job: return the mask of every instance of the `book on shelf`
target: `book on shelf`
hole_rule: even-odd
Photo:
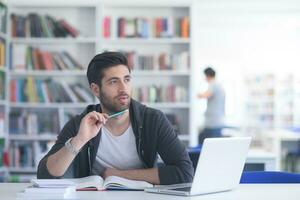
[[[114,176],[110,176],[105,179],[104,181],[101,176],[95,175],[90,176],[81,178],[63,179],[34,179],[30,182],[35,186],[40,187],[58,187],[75,186],[77,191],[78,190],[83,190],[81,191],[88,190],[100,190],[98,191],[105,190],[144,190],[144,189],[149,187],[153,187],[153,185],[145,181],[143,181],[131,180],[120,177]]]
[[[188,102],[188,93],[186,88],[182,86],[176,86],[172,84],[170,85],[162,86],[158,86],[154,85],[137,87],[133,89],[133,98],[134,98],[142,102],[156,103],[159,102]]]
[[[12,68],[14,71],[37,70],[45,70],[49,71],[54,70],[82,70],[84,69],[83,65],[74,58],[69,52],[65,51],[59,51],[61,52],[53,51],[53,52],[42,50],[38,48],[31,46],[23,44],[16,44],[11,47],[12,49],[12,59],[11,57]],[[0,47],[1,49],[1,44]]]
[[[5,61],[5,51],[6,45],[4,40],[2,39],[0,39],[0,66],[5,66],[6,62]]]
[[[81,84],[77,83],[66,83],[63,81],[55,81],[52,79],[40,80],[42,79],[35,79],[31,76],[25,78],[11,79],[10,82],[10,91],[11,89],[10,98],[11,102],[22,102],[39,103],[54,102],[52,103],[64,102],[68,103],[73,102],[90,102],[94,99],[92,94],[86,87]]]
[[[165,52],[161,52],[158,54],[151,54],[147,53],[147,54],[138,53],[135,51],[120,51],[127,57],[128,61],[128,66],[133,70],[162,70],[183,71],[187,71],[189,70],[190,62],[189,53],[186,51],[182,51],[184,52],[174,54],[173,52],[172,54]]]
[[[5,73],[2,71],[0,71],[0,100],[4,100],[5,98]]]
[[[6,24],[7,10],[7,6],[1,2],[0,3],[0,32],[5,33],[6,33]]]
[[[32,143],[31,142],[23,141],[12,141],[10,145],[9,152],[9,165],[10,167],[19,168],[31,168],[35,166],[34,159],[34,148]]]
[[[5,118],[4,111],[3,113],[0,109],[0,138],[4,136],[5,130],[4,126],[5,122]],[[0,155],[1,157],[1,153]]]
[[[34,110],[24,109],[12,109],[10,113],[9,114],[9,133],[12,135],[24,135],[24,134],[29,136],[40,135],[56,135],[59,131],[59,122],[58,115],[57,111],[53,110],[38,109]],[[48,115],[45,115],[45,111],[47,111]]]
[[[172,38],[176,37],[181,38],[189,38],[190,34],[189,27],[190,26],[189,21],[189,17],[186,16],[182,17],[158,17],[154,18],[136,17],[118,17],[114,18],[109,16],[104,16],[102,25],[103,31],[103,37],[106,38],[112,37],[123,38]],[[116,33],[113,33],[114,25],[117,26]],[[115,20],[117,22],[111,22]]]
[[[4,166],[3,156],[4,156],[5,141],[5,139],[4,138],[0,138],[0,168]]]
[[[30,141],[25,140],[12,138],[10,142],[10,147],[8,151],[7,165],[12,168],[19,172],[24,172],[22,171],[29,173],[36,173],[36,169],[39,162],[51,148],[54,144],[55,141],[53,140],[38,141],[37,143],[33,143],[33,141],[28,140]]]
[[[67,20],[62,19],[58,20],[53,17],[49,15],[42,16],[36,13],[29,13],[28,15],[24,16],[13,13],[11,15],[11,27],[12,37],[27,37],[25,38],[31,37],[42,38],[65,37],[76,37],[80,35],[79,31],[66,21]]]

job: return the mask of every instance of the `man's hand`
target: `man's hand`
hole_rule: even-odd
[[[124,170],[120,170],[111,168],[107,168],[103,173],[102,175],[103,179],[105,179],[110,176],[117,176],[128,179],[132,180],[145,181],[154,184],[158,185],[160,184],[159,173],[158,175],[158,170],[157,168],[141,169]]]
[[[76,138],[84,144],[97,135],[101,128],[106,122],[108,118],[108,115],[104,113],[100,113],[98,112],[95,111],[88,113],[81,121],[79,130],[77,135],[74,139]]]
[[[105,179],[110,176],[121,176],[121,170],[111,168],[107,168],[103,173],[102,175],[103,179]]]
[[[210,91],[206,91],[206,92],[198,94],[197,97],[201,99],[204,98],[209,98],[214,94]]]

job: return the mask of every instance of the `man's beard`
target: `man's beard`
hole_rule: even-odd
[[[104,108],[109,111],[107,112],[114,113],[119,112],[129,108],[130,102],[130,96],[126,93],[125,92],[121,93],[116,97],[114,97],[114,99],[118,99],[121,95],[122,96],[126,95],[128,98],[128,103],[123,105],[118,105],[114,104],[114,101],[110,101],[107,97],[105,93],[101,92],[99,97],[100,103],[102,108]]]

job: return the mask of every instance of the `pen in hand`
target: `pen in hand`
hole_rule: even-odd
[[[125,110],[115,113],[111,115],[109,115],[107,119],[111,118],[116,117],[123,114],[129,110],[127,109],[126,108]]]

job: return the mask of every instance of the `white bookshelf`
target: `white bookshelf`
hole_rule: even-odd
[[[191,1],[166,1],[154,2],[132,1],[133,0],[125,2],[109,1],[103,1],[100,11],[100,18],[102,22],[107,17],[109,17],[111,21],[110,26],[110,37],[101,37],[97,48],[98,52],[108,49],[110,50],[133,51],[143,55],[156,55],[162,52],[173,54],[181,53],[185,51],[189,52],[190,58],[190,65],[187,69],[179,70],[160,70],[158,66],[154,65],[154,69],[148,70],[133,69],[132,72],[134,87],[146,87],[150,85],[154,85],[159,86],[159,84],[164,85],[177,84],[184,87],[187,92],[187,101],[179,102],[141,102],[148,106],[159,109],[168,114],[171,113],[177,115],[180,125],[180,139],[184,141],[189,145],[194,143],[190,141],[195,133],[195,125],[191,119],[192,113],[191,91],[192,76],[191,69],[193,65],[191,34],[189,38],[177,37],[160,37],[150,36],[141,38],[139,37],[133,37],[129,38],[125,37],[119,37],[117,34],[117,19],[120,17],[129,18],[129,19],[142,17],[150,21],[155,18],[162,17],[171,18],[184,17],[188,17],[191,24],[192,10],[192,5]],[[190,23],[190,33],[192,29]],[[100,32],[101,36],[104,33]]]
[[[4,54],[4,64],[1,64],[0,69],[1,76],[3,75],[4,80],[0,80],[1,82],[1,88],[5,91],[0,91],[2,94],[1,93],[0,104],[0,139],[4,141],[4,145],[2,151],[6,149],[8,145],[7,141],[8,131],[7,127],[8,111],[9,107],[8,106],[8,97],[7,99],[8,90],[5,86],[7,85],[8,67],[7,62],[8,54],[8,41],[7,32],[6,34],[7,29],[7,24],[5,23],[4,25],[0,30],[0,36],[1,42],[5,43]],[[8,179],[9,173],[8,169],[5,165],[4,167],[3,158],[0,166],[1,178],[4,181]],[[5,22],[7,21],[7,4],[5,1],[1,1],[1,5],[2,4],[6,6],[6,15],[4,19]],[[4,155],[0,155],[0,157],[2,156]],[[4,28],[5,30],[1,29]]]
[[[31,0],[29,1],[11,1],[8,7],[9,11],[9,17],[12,13],[24,16],[30,13],[36,13],[42,16],[47,15],[53,16],[57,19],[64,19],[80,32],[80,36],[74,38],[70,37],[66,38],[22,38],[12,37],[11,30],[11,19],[8,20],[8,30],[7,39],[13,48],[18,45],[30,46],[45,51],[65,51],[71,54],[82,66],[87,67],[90,60],[95,54],[98,40],[97,28],[99,30],[97,15],[99,2],[93,0],[65,2],[56,0],[48,2]],[[38,162],[45,153],[43,149],[46,146],[48,150],[56,139],[58,133],[62,128],[67,120],[66,113],[79,114],[89,104],[95,104],[94,100],[93,102],[77,103],[49,103],[15,102],[9,102],[8,107],[10,112],[6,111],[8,117],[9,113],[18,112],[39,113],[43,111],[49,115],[53,115],[53,120],[59,123],[53,126],[58,126],[59,130],[50,134],[38,134],[30,133],[25,130],[21,133],[8,134],[8,141],[10,145],[15,144],[29,144],[33,150],[33,166],[10,166],[8,171],[12,174],[29,174],[36,173]],[[12,70],[7,70],[7,75],[8,79],[7,86],[10,80],[17,79],[23,79],[27,77],[31,77],[43,80],[49,79],[59,81],[63,80],[69,83],[75,83],[79,82],[83,84],[88,88],[86,77],[86,70],[54,70],[50,71],[46,70],[17,70],[10,68]],[[6,121],[7,129],[9,126],[10,121]],[[7,96],[10,97],[9,91]]]
[[[250,125],[254,128],[263,129],[269,128],[270,129],[284,129],[299,128],[299,116],[300,110],[298,108],[300,100],[299,79],[298,75],[286,73],[282,74],[278,74],[269,72],[271,73],[266,73],[253,75],[249,75],[253,78],[248,79],[246,86],[248,93],[247,109],[246,116],[248,116],[248,125]]]

